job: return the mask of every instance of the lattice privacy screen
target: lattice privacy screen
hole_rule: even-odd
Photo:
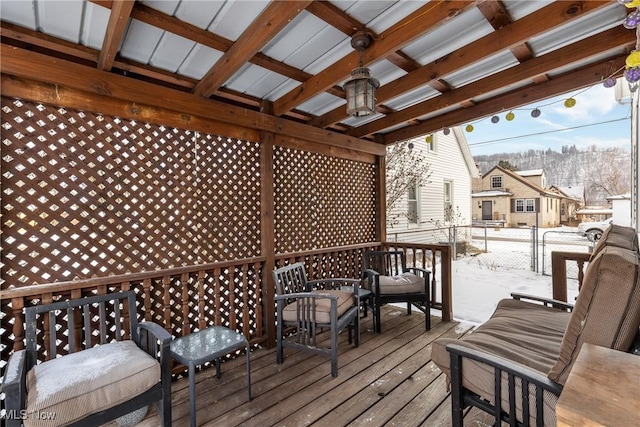
[[[284,253],[347,245],[375,241],[375,165],[287,148],[276,147],[274,154],[275,228],[274,232],[276,253]]]
[[[9,99],[2,97],[2,237],[3,287],[109,275],[257,256],[260,250],[260,150],[258,142],[249,142],[83,112],[79,112]]]
[[[260,143],[234,139],[15,100],[2,97],[2,118],[2,288],[159,269],[260,256],[260,201]],[[274,151],[275,253],[284,253],[375,241],[375,165],[276,146]]]

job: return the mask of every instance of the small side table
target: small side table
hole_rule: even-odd
[[[627,426],[638,425],[640,410],[640,357],[632,354],[584,343],[569,375],[556,406],[557,427],[582,426]]]
[[[220,379],[220,358],[229,353],[242,347],[246,347],[246,361],[248,397],[251,401],[250,362],[250,349],[249,344],[244,335],[223,326],[211,326],[188,335],[174,339],[170,345],[170,352],[175,360],[188,367],[190,406],[190,427],[196,427],[195,390],[195,367],[215,359],[216,367],[216,377]]]

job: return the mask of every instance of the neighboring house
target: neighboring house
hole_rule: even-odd
[[[607,197],[607,201],[611,203],[612,207],[612,215],[613,223],[619,225],[627,226],[631,226],[631,199],[630,194],[620,195]]]
[[[557,193],[563,197],[560,202],[560,222],[562,225],[575,226],[578,224],[577,212],[584,203],[583,201],[584,187],[582,186],[573,186],[567,187],[551,186],[549,190]]]
[[[397,219],[387,230],[388,236],[392,239],[421,242],[427,239],[425,231],[452,225],[471,225],[471,180],[478,175],[478,170],[469,149],[463,131],[458,127],[453,127],[447,136],[441,131],[430,135],[431,139],[424,136],[407,141],[424,155],[430,165],[430,173],[429,182],[419,188],[412,188],[388,215]]]
[[[481,222],[494,225],[503,225],[513,227],[524,226],[555,227],[560,225],[560,219],[561,201],[564,197],[556,192],[545,189],[546,179],[543,169],[515,172],[496,166],[474,182],[472,211],[475,222]]]
[[[613,209],[609,207],[599,206],[586,206],[577,210],[576,214],[579,222],[593,222],[602,221],[612,217],[613,213]]]

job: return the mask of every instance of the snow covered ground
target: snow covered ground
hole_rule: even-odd
[[[550,256],[551,250],[559,250],[581,252],[588,252],[590,243],[583,237],[571,234],[576,230],[568,227],[562,227],[557,229],[540,229],[540,238],[542,242],[544,232],[547,247],[545,251],[548,255],[545,260],[545,275],[525,269],[515,269],[503,267],[502,259],[515,256],[517,251],[512,241],[507,246],[504,241],[488,241],[488,252],[474,257],[464,257],[452,262],[452,277],[453,311],[454,319],[464,323],[479,324],[487,320],[491,315],[500,299],[509,298],[512,292],[523,293],[552,298]],[[488,235],[526,239],[530,234],[530,229],[510,229],[487,229]],[[577,294],[577,280],[571,276],[576,276],[568,263],[568,300],[572,302]],[[523,251],[530,253],[530,243],[521,243]]]
[[[512,292],[524,293],[551,298],[552,294],[551,276],[541,274],[526,270],[510,270],[490,267],[472,256],[452,262],[452,277],[453,311],[454,319],[466,323],[479,324],[487,320],[491,315],[500,299],[509,298]],[[568,299],[572,302],[577,294],[577,280],[568,279]]]

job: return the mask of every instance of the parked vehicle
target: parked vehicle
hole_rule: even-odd
[[[609,218],[603,221],[591,222],[583,222],[578,225],[578,234],[582,236],[586,236],[590,241],[595,242],[599,240],[603,233],[605,229],[609,227],[609,225],[613,223],[613,218]]]

